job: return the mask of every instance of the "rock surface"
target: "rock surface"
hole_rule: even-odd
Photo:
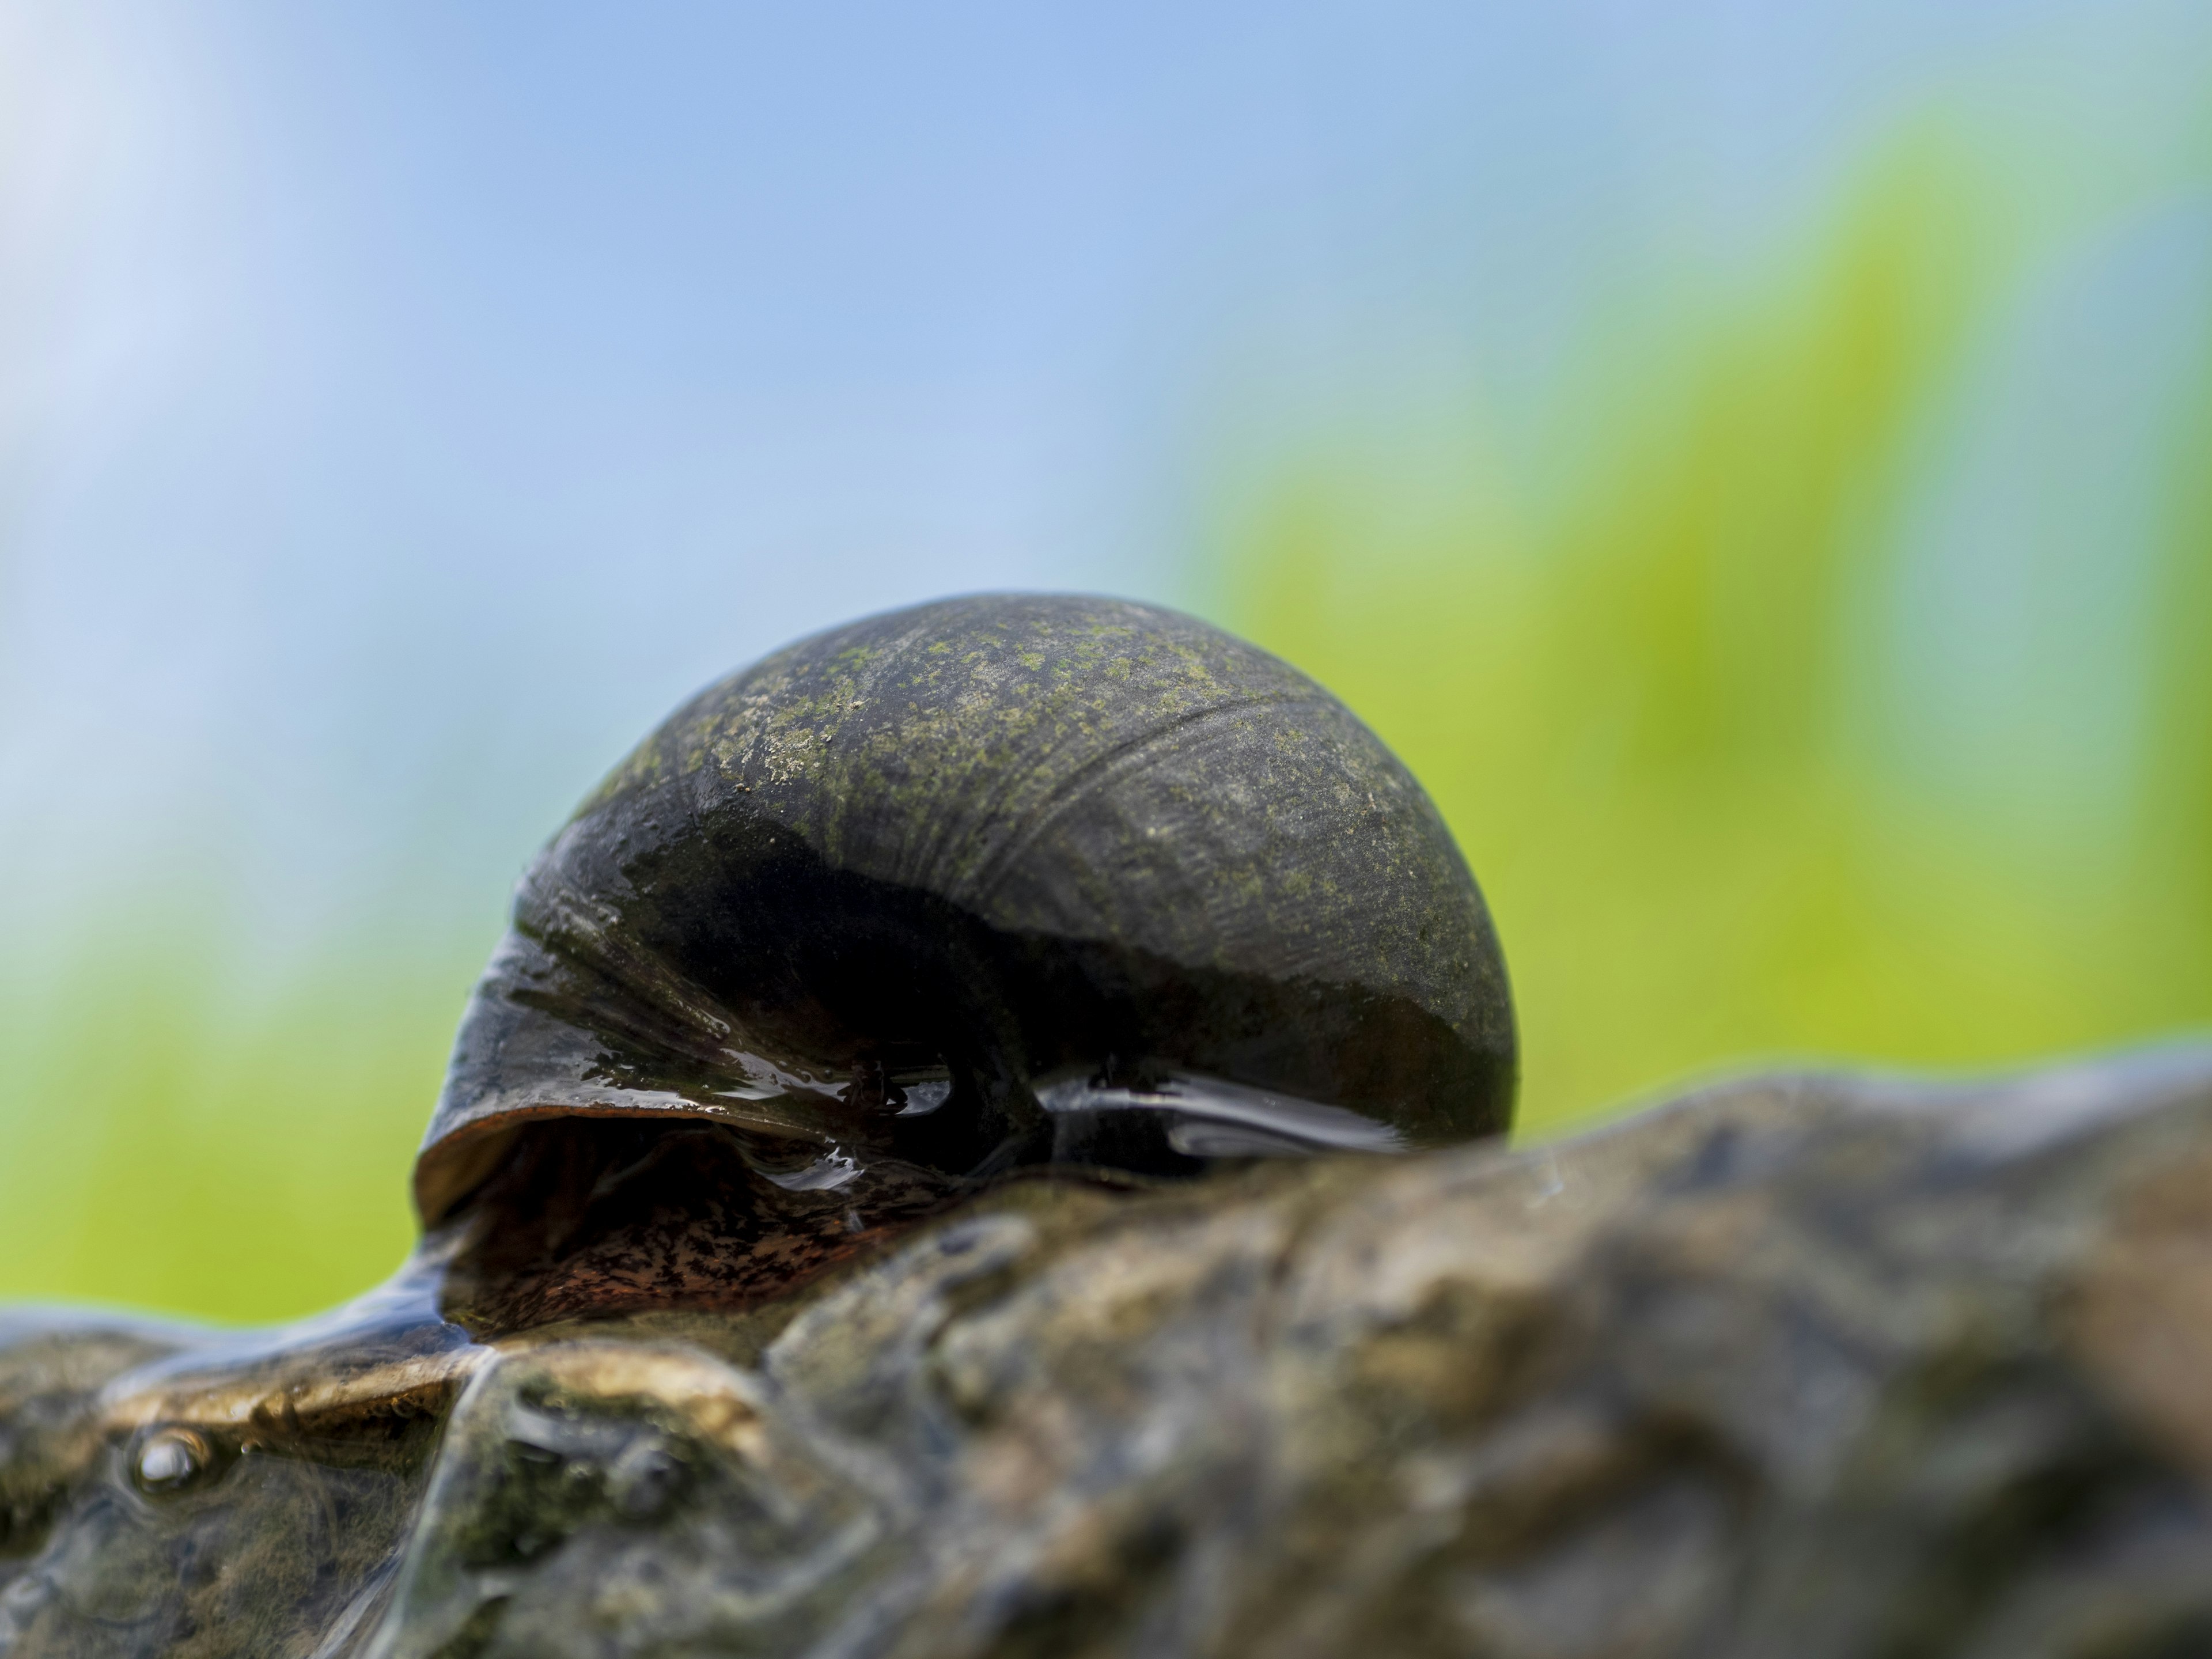
[[[280,1434],[311,1397],[301,1367],[255,1397],[269,1437],[187,1491],[155,1495],[129,1479],[147,1434],[203,1396],[147,1395],[149,1356],[193,1351],[185,1334],[21,1320],[0,1330],[0,1655],[709,1656],[1495,1656],[1498,1658],[2164,1659],[2212,1652],[2212,1048],[2179,1048],[1996,1084],[1946,1087],[1817,1075],[1742,1080],[1558,1145],[1277,1164],[1139,1195],[1037,1183],[1005,1188],[780,1305],[744,1316],[641,1315],[356,1366],[348,1420],[385,1424],[382,1458],[336,1456],[337,1431]]]

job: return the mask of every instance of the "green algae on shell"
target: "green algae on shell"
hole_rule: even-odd
[[[507,934],[472,999],[416,1169],[416,1197],[426,1224],[446,1222],[514,1159],[526,1125],[567,1137],[546,1164],[595,1188],[615,1162],[655,1158],[646,1126],[721,1126],[690,1150],[744,1161],[830,1231],[872,1235],[878,1223],[1019,1170],[1188,1173],[1226,1156],[1430,1146],[1500,1132],[1510,1121],[1516,1049],[1504,962],[1475,882],[1431,803],[1399,761],[1336,698],[1273,656],[1190,617],[1114,599],[1036,595],[965,597],[872,617],[806,639],[709,688],[678,710],[604,781],[524,877]]]

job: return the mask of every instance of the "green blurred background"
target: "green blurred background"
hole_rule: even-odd
[[[100,9],[21,8],[5,23],[0,338],[7,354],[0,791],[0,1296],[111,1299],[245,1320],[300,1314],[373,1283],[408,1245],[404,1179],[459,1011],[523,860],[599,773],[685,691],[782,639],[858,612],[963,587],[1102,587],[1195,608],[1291,659],[1348,700],[1427,782],[1464,844],[1500,923],[1522,1020],[1522,1134],[1550,1134],[1702,1074],[1775,1060],[1981,1067],[2188,1031],[2212,1016],[2212,26],[2179,5],[1744,8],[1149,8],[1046,26],[1010,9],[957,8],[926,29],[863,8],[810,18],[653,7],[619,28],[578,11],[173,9],[131,31]]]

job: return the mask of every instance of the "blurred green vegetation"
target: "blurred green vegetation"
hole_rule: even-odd
[[[1893,738],[1916,718],[1886,651],[1905,520],[1976,331],[2046,246],[2025,234],[1968,161],[1929,137],[1887,155],[1823,231],[1750,276],[1732,299],[1687,299],[1596,342],[1551,432],[1516,468],[1468,420],[1456,483],[1409,514],[1392,440],[1433,454],[1436,433],[1338,434],[1249,495],[1231,520],[1218,614],[1345,696],[1425,781],[1462,840],[1498,921],[1522,1015],[1524,1132],[1542,1133],[1686,1078],[1753,1060],[1834,1056],[1923,1066],[2001,1063],[2173,1030],[2212,1015],[2212,375],[2166,457],[2151,625],[2106,672],[2141,677],[2148,714],[2123,799],[2048,817],[1915,774]]]
[[[1935,444],[1980,330],[2050,245],[2008,220],[1985,176],[1930,137],[1890,152],[1819,228],[1727,282],[1659,295],[1597,335],[1534,443],[1501,444],[1481,422],[1330,433],[1270,463],[1228,509],[1214,542],[1215,614],[1313,672],[1357,707],[1429,786],[1461,836],[1500,922],[1523,1024],[1523,1126],[1540,1134],[1712,1068],[1785,1055],[1938,1066],[1999,1063],[2179,1030],[2212,1008],[2212,371],[2168,434],[2149,620],[2110,672],[2140,677],[2145,714],[2118,799],[2043,819],[2006,797],[1947,787],[1900,758],[1894,730],[1915,720],[1888,651],[1911,507],[1943,464]],[[410,928],[403,902],[383,922],[324,928],[284,973],[235,944],[252,933],[213,898],[224,886],[148,877],[53,955],[11,951],[0,988],[0,1051],[10,1099],[0,1119],[0,1295],[117,1300],[242,1321],[299,1315],[366,1288],[411,1242],[405,1178],[463,998],[496,931],[495,895],[471,926]]]
[[[16,967],[0,994],[0,1053],[8,1068],[10,1110],[0,1115],[0,1297],[106,1300],[228,1320],[264,1321],[305,1314],[364,1291],[397,1265],[414,1238],[407,1193],[413,1150],[436,1093],[459,1007],[492,941],[391,938],[368,925],[317,945],[306,959],[275,974],[223,944],[249,935],[234,917],[149,889],[78,939],[63,960]]]

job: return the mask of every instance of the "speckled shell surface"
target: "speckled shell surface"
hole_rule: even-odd
[[[978,595],[874,617],[802,641],[708,689],[675,713],[590,796],[524,878],[508,933],[472,998],[416,1168],[416,1200],[427,1222],[446,1215],[483,1173],[502,1131],[548,1115],[707,1117],[823,1149],[921,1133],[911,1119],[933,1077],[958,1108],[936,1112],[934,1167],[1036,1157],[1035,1127],[1066,1089],[1155,1091],[1184,1072],[1383,1123],[1404,1146],[1434,1145],[1502,1129],[1510,1111],[1515,1036],[1502,957],[1474,880],[1431,802],[1401,763],[1335,698],[1282,661],[1194,618],[1112,599]]]

